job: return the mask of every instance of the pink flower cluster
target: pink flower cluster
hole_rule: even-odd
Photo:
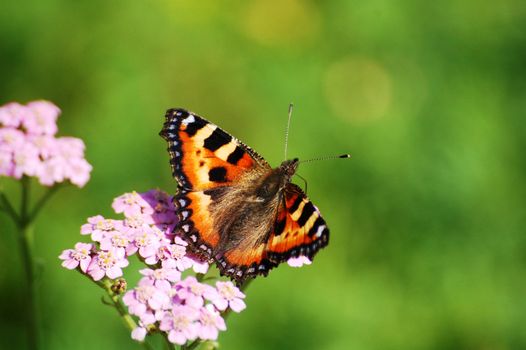
[[[48,186],[67,180],[80,187],[84,186],[89,179],[92,166],[84,159],[84,151],[85,147],[83,141],[77,138],[69,137],[54,137],[58,130],[56,122],[61,110],[52,103],[47,101],[34,101],[24,105],[13,102],[0,107],[0,176],[6,176],[19,179],[23,176],[36,176],[42,185]]]
[[[230,309],[238,313],[246,307],[243,301],[244,294],[230,282],[216,282],[215,286],[199,282],[195,277],[191,276],[182,279],[182,272],[189,270],[202,274],[208,271],[208,264],[201,262],[190,255],[186,250],[187,244],[173,232],[177,219],[171,196],[159,190],[151,190],[144,193],[131,192],[115,198],[112,205],[115,212],[124,214],[124,220],[107,219],[99,215],[89,218],[87,223],[81,227],[81,234],[91,236],[92,243],[77,243],[74,249],[64,250],[59,258],[63,260],[62,266],[69,269],[77,269],[97,281],[105,278],[114,279],[123,276],[122,268],[128,265],[128,257],[135,255],[150,268],[139,270],[143,276],[136,287],[126,293],[122,299],[128,307],[129,313],[138,317],[139,325],[132,333],[132,338],[142,341],[151,327],[164,331],[171,343],[182,344],[195,339],[210,340],[217,340],[218,332],[227,329],[220,312]]]
[[[123,298],[124,303],[128,306],[130,313],[139,317],[139,326],[132,333],[132,337],[137,340],[143,340],[147,333],[147,329],[151,327],[157,328],[166,333],[170,342],[181,345],[196,339],[207,340],[216,340],[219,332],[226,330],[226,325],[220,313],[229,309],[235,312],[241,312],[246,306],[243,300],[244,294],[231,282],[216,282],[215,287],[198,281],[195,277],[189,276],[184,279],[180,279],[180,272],[174,268],[161,268],[156,270],[146,269],[142,270],[143,277],[136,288],[127,292]]]

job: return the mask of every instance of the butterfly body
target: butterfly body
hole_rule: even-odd
[[[317,251],[328,243],[328,229],[318,210],[307,198],[301,189],[290,181],[296,171],[299,163],[298,159],[287,160],[274,169],[253,150],[218,127],[195,114],[182,109],[167,110],[165,124],[160,134],[167,140],[172,173],[180,185],[174,201],[179,219],[178,229],[192,252],[209,261],[216,262],[221,274],[229,276],[239,284],[259,274],[267,275],[269,270],[292,257],[305,256],[311,259]]]

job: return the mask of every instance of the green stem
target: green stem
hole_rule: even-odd
[[[201,342],[200,340],[196,340],[194,341],[188,345],[187,346],[183,346],[181,349],[191,350],[196,348]]]
[[[175,350],[177,349],[176,345],[171,343],[168,338],[168,335],[164,333],[163,332],[163,336],[165,343],[165,349],[168,350]]]
[[[33,259],[33,247],[34,237],[32,227],[28,215],[30,188],[30,183],[29,178],[23,177],[21,182],[22,186],[22,194],[19,219],[17,223],[23,264],[26,280],[26,307],[27,327],[29,347],[30,350],[37,350],[39,346],[39,337],[36,301],[35,278],[35,267]]]
[[[35,273],[34,263],[32,257],[33,230],[31,226],[27,225],[21,225],[19,228],[19,236],[23,265],[25,271],[26,287],[26,308],[27,327],[29,346],[29,350],[34,350],[38,349],[38,328],[36,304]]]
[[[249,279],[239,288],[243,293],[246,290],[253,280],[254,279]],[[231,309],[229,307],[227,310],[222,313],[222,316],[225,321],[227,321],[226,320],[230,314],[231,313]]]
[[[118,312],[122,318],[127,328],[132,332],[137,326],[136,322],[133,319],[128,313],[119,296],[119,295],[115,294],[111,289],[111,280],[105,280],[104,282],[99,284],[104,288],[113,305]]]
[[[105,290],[111,302],[111,306],[115,308],[121,317],[126,327],[132,332],[138,326],[137,324],[128,312],[119,295],[115,293],[110,289],[112,284],[111,280],[106,279],[103,281],[96,281],[96,284]],[[148,350],[153,350],[153,348],[147,341],[140,342],[144,348]]]
[[[14,222],[18,225],[20,221],[20,219],[18,215],[9,201],[5,194],[0,192],[0,198],[1,208],[6,211],[7,214],[12,218]]]
[[[61,187],[60,184],[56,184],[48,189],[46,193],[40,198],[33,208],[30,214],[29,215],[29,221],[32,222],[36,217],[42,208],[53,195]]]

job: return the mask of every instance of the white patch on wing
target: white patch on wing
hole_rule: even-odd
[[[326,227],[325,225],[320,225],[317,230],[315,235],[316,237],[320,237],[322,234],[322,233]]]
[[[181,121],[183,123],[181,124],[187,125],[191,123],[194,123],[195,122],[195,118],[194,116],[190,114],[189,116]]]

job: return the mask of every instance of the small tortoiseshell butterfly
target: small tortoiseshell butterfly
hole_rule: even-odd
[[[221,274],[234,279],[239,286],[248,278],[253,278],[260,274],[267,275],[269,270],[292,257],[305,256],[312,259],[319,249],[328,245],[329,231],[319,211],[300,188],[290,181],[296,171],[299,163],[298,159],[287,160],[274,169],[256,152],[215,125],[193,113],[182,109],[169,109],[166,114],[164,126],[160,134],[167,142],[173,176],[178,181],[179,189],[174,201],[179,218],[178,229],[189,245],[190,251],[204,259],[216,262]]]

